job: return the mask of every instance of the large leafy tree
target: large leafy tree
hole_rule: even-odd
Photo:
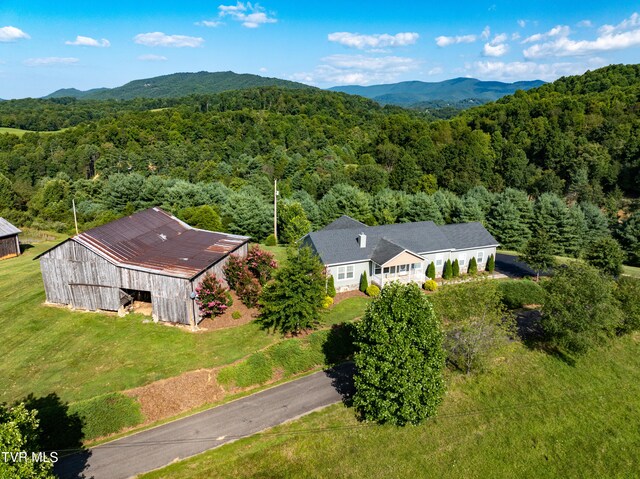
[[[319,319],[319,314],[325,294],[326,277],[324,267],[317,256],[307,246],[299,249],[289,249],[287,256],[287,262],[280,268],[276,272],[274,281],[266,285],[260,299],[262,310],[259,320],[263,326],[286,333],[296,333],[314,327]]]
[[[624,259],[624,253],[618,242],[614,239],[610,237],[605,237],[596,240],[589,244],[585,252],[584,257],[587,262],[598,269],[603,273],[615,277],[619,276],[622,272],[622,263]]]
[[[38,461],[32,461],[32,453],[45,452],[40,450],[39,423],[36,411],[27,409],[24,404],[18,404],[12,407],[0,404],[0,451],[13,454],[27,453],[27,460],[12,460],[0,459],[0,477],[5,478],[38,479],[54,479],[52,462]]]
[[[441,325],[430,302],[415,284],[403,285],[399,283],[391,283],[382,290],[381,294],[369,307],[362,321],[357,324],[355,361],[356,365],[354,406],[364,419],[374,421],[399,425],[416,424],[435,414],[445,389],[443,374],[444,365],[443,336]]]
[[[519,259],[531,267],[536,273],[536,279],[539,279],[540,273],[546,271],[555,265],[555,259],[551,252],[551,245],[547,234],[543,231],[540,231],[528,241],[519,257]]]
[[[583,353],[612,336],[622,323],[622,315],[614,294],[615,284],[613,280],[603,275],[594,267],[577,262],[572,262],[556,270],[554,276],[544,284],[546,296],[542,313],[542,326],[548,338],[550,345],[562,353],[570,356]]]

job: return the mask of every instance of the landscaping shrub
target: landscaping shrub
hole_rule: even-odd
[[[334,298],[336,294],[335,284],[333,276],[329,276],[327,280],[326,294],[331,297]]]
[[[366,271],[363,271],[363,272],[360,279],[359,290],[364,293],[365,293],[369,285],[369,284]]]
[[[487,272],[492,273],[494,272],[495,268],[495,259],[493,254],[491,254],[488,258],[487,263],[485,268]]]
[[[430,279],[424,283],[423,288],[428,291],[436,291],[438,286],[436,281],[432,279]]]
[[[619,302],[623,315],[623,321],[619,332],[627,333],[640,330],[640,279],[628,277],[620,277],[617,283],[617,287],[615,291],[615,295]]]
[[[69,407],[69,412],[73,414],[77,414],[81,419],[83,423],[83,430],[85,441],[117,432],[127,427],[131,427],[141,423],[143,418],[140,408],[140,404],[134,399],[119,393],[112,393],[104,395],[98,396],[91,399],[70,404]]]
[[[237,284],[241,277],[244,273],[244,270],[248,270],[246,265],[242,258],[241,258],[236,255],[230,255],[226,263],[223,268],[224,275],[228,285],[230,289],[235,290]]]
[[[240,319],[242,315],[241,315],[240,311],[235,311],[232,313],[232,317],[235,321],[236,320]]]
[[[501,294],[502,302],[510,310],[521,308],[526,305],[540,305],[544,303],[544,290],[539,284],[529,279],[521,280],[507,280],[498,282],[498,288]]]
[[[452,278],[453,277],[453,273],[452,264],[449,258],[446,260],[443,270],[442,278],[446,280],[448,280]]]
[[[458,259],[455,259],[452,264],[452,273],[453,277],[459,277],[460,275],[460,268]]]
[[[472,257],[469,263],[468,267],[468,271],[467,271],[469,275],[476,275],[478,271],[477,261],[475,257]]]
[[[324,309],[328,309],[333,303],[334,301],[332,297],[330,296],[326,296],[323,301],[322,306]]]
[[[434,262],[431,262],[428,266],[426,272],[426,276],[431,279],[434,280],[436,279],[436,271]]]
[[[277,264],[272,253],[262,250],[255,244],[248,252],[245,261],[249,270],[258,281],[263,286],[270,280],[272,279],[274,270],[277,268]]]
[[[366,294],[371,297],[375,297],[379,296],[380,292],[380,288],[378,286],[374,285],[371,285],[366,288]]]
[[[282,368],[286,376],[300,373],[309,370],[318,365],[324,364],[324,357],[322,351],[322,341],[311,341],[311,338],[319,336],[325,337],[316,333],[308,337],[309,341],[297,339],[288,340],[271,347],[266,352],[271,359],[272,365],[276,368]]]
[[[271,234],[266,238],[266,239],[264,243],[266,247],[267,246],[276,246],[277,244],[276,238],[275,235]]]
[[[243,273],[240,278],[238,283],[236,286],[236,293],[238,297],[245,306],[252,308],[256,306],[258,302],[262,288],[257,278],[254,277],[250,274],[245,274]]]
[[[197,295],[196,301],[203,317],[215,317],[225,312],[230,305],[230,297],[228,291],[216,277],[207,273],[202,281],[195,291]]]

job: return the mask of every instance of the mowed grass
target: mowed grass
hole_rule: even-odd
[[[249,478],[322,478],[329,477],[352,478],[530,478],[637,477],[639,468],[640,434],[637,415],[640,408],[640,336],[615,339],[608,348],[594,351],[571,366],[543,352],[527,350],[521,343],[513,343],[488,373],[467,377],[452,373],[448,379],[448,391],[438,417],[418,426],[394,427],[358,422],[352,409],[340,404],[250,438],[244,439],[145,475],[144,479]]]
[[[640,267],[631,266],[627,265],[623,265],[623,275],[626,275],[638,278],[640,278]],[[579,261],[575,258],[566,257],[560,256],[553,256],[559,264],[566,264],[572,261]],[[497,250],[497,253],[503,254],[511,256],[518,256],[521,254],[519,252],[510,250]]]
[[[35,131],[19,129],[17,128],[4,127],[0,127],[0,134],[6,133],[16,135],[21,137],[22,136],[26,133],[36,133]],[[53,131],[37,132],[40,133],[49,134],[63,131],[67,128],[55,131]]]
[[[129,315],[121,319],[114,315],[86,312],[73,312],[68,309],[42,305],[45,298],[38,261],[32,261],[35,256],[54,244],[50,242],[36,245],[17,258],[0,261],[0,330],[2,334],[0,345],[0,402],[11,402],[32,393],[38,396],[56,392],[64,401],[78,401],[111,392],[120,391],[179,374],[187,370],[214,367],[236,361],[279,340],[278,336],[269,334],[253,323],[229,329],[194,334],[181,328],[142,322],[148,318],[138,315]]]

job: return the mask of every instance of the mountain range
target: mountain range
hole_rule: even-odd
[[[328,90],[366,97],[379,103],[421,108],[430,107],[441,108],[445,105],[462,109],[495,100],[521,89],[526,90],[540,86],[545,83],[539,80],[508,83],[493,81],[483,81],[471,78],[457,78],[439,82],[406,81],[398,83],[367,86],[354,85],[333,87]],[[52,98],[73,97],[79,99],[105,100],[109,99],[126,100],[137,98],[170,98],[187,96],[193,94],[213,94],[225,91],[259,87],[274,86],[294,89],[315,88],[301,83],[249,74],[239,74],[228,71],[220,72],[179,73],[132,81],[122,86],[113,88],[99,88],[83,91],[73,88],[60,89],[43,98]]]
[[[472,78],[461,77],[439,82],[408,81],[399,83],[364,86],[336,86],[328,90],[363,96],[382,104],[391,104],[403,106],[412,106],[424,102],[444,101],[459,102],[472,99],[482,103],[496,100],[504,96],[514,93],[518,90],[526,90],[540,86],[546,83],[540,80],[522,81],[511,83],[506,83],[495,81],[483,81]]]

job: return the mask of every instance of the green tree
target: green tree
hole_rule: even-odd
[[[273,230],[273,206],[264,200],[260,194],[253,188],[247,187],[231,195],[224,208],[224,216],[228,219],[227,230],[231,233],[249,236],[258,240],[266,238]]]
[[[334,278],[331,274],[327,279],[327,283],[326,292],[327,296],[334,298],[336,295],[335,283]]]
[[[336,219],[342,215],[347,215],[353,218],[364,222],[369,218],[371,211],[369,195],[361,191],[356,187],[345,184],[338,184],[331,188],[318,204],[320,209],[322,221],[326,224]]]
[[[469,262],[468,269],[468,274],[472,275],[476,275],[478,270],[477,261],[474,255]]]
[[[453,278],[453,269],[452,264],[450,259],[447,259],[444,265],[442,276],[443,279],[448,280],[452,278]]]
[[[7,453],[17,453],[26,452],[30,460],[33,452],[37,454],[41,452],[39,433],[39,422],[36,411],[27,409],[24,404],[20,403],[12,407],[0,403],[0,451]],[[23,461],[14,461],[3,459],[0,463],[0,477],[4,478],[37,479],[55,479],[52,462],[40,461],[36,462],[29,460]]]
[[[572,262],[557,269],[552,278],[544,284],[546,295],[542,313],[542,326],[551,346],[570,357],[575,354],[583,353],[612,336],[622,323],[622,315],[614,295],[614,281],[603,275],[594,267],[576,262]]]
[[[0,210],[13,208],[15,204],[16,198],[15,194],[12,187],[11,181],[7,177],[0,173]]]
[[[492,254],[488,257],[486,266],[485,268],[487,272],[492,273],[494,272],[495,268],[495,258],[493,254]]]
[[[615,295],[618,300],[622,310],[623,316],[622,324],[620,330],[625,333],[640,330],[640,280],[636,278],[622,276],[618,279],[615,291]]]
[[[597,268],[604,274],[615,277],[619,276],[622,272],[622,263],[624,259],[624,253],[618,242],[614,239],[610,237],[605,237],[591,242],[585,252],[584,257],[589,264]]]
[[[513,321],[506,318],[505,310],[502,303],[498,285],[495,281],[477,281],[448,286],[433,297],[436,313],[446,326],[445,331],[445,347],[449,361],[466,373],[481,370],[487,367],[489,360],[502,346],[508,342],[508,334],[513,330]]]
[[[363,271],[360,278],[359,290],[364,293],[369,285],[369,281],[368,280],[366,271]]]
[[[553,267],[556,263],[553,254],[551,254],[551,248],[547,234],[543,231],[540,231],[529,240],[525,246],[519,259],[531,267],[536,273],[536,279],[539,280],[539,276],[541,272],[546,271]]]
[[[428,266],[426,272],[426,276],[433,280],[437,279],[436,278],[436,271],[434,262],[432,260]]]
[[[295,242],[311,231],[311,223],[308,219],[304,210],[300,203],[295,201],[280,201],[278,207],[278,217],[281,242],[291,244]]]
[[[399,425],[416,424],[435,414],[444,394],[445,386],[443,374],[444,365],[443,336],[441,325],[434,312],[431,304],[416,284],[403,285],[399,283],[391,283],[384,288],[379,296],[371,303],[363,319],[356,326],[355,354],[354,359],[356,364],[354,406],[364,419],[379,422]]]
[[[519,250],[526,244],[531,235],[531,231],[525,218],[519,203],[508,195],[504,194],[497,196],[487,216],[487,226],[492,235],[496,238],[503,247],[510,249]]]
[[[640,213],[636,212],[620,225],[616,232],[616,236],[623,248],[627,256],[627,259],[630,264],[640,266]]]
[[[458,259],[455,259],[452,264],[452,274],[454,278],[460,276],[460,268]]]
[[[432,221],[437,224],[441,225],[444,224],[444,220],[438,205],[434,199],[433,195],[429,195],[423,192],[419,192],[410,196],[405,216],[402,219],[402,221],[414,222],[425,221]]]
[[[318,257],[307,246],[299,249],[290,249],[287,254],[287,262],[275,272],[275,280],[265,286],[259,301],[262,308],[259,320],[264,327],[280,331],[284,333],[298,333],[303,330],[314,327],[319,319],[319,314],[325,295],[326,279],[323,266]]]
[[[203,205],[202,206],[185,208],[179,211],[178,217],[193,227],[206,230],[218,232],[222,230],[222,225],[220,216],[210,205]]]

